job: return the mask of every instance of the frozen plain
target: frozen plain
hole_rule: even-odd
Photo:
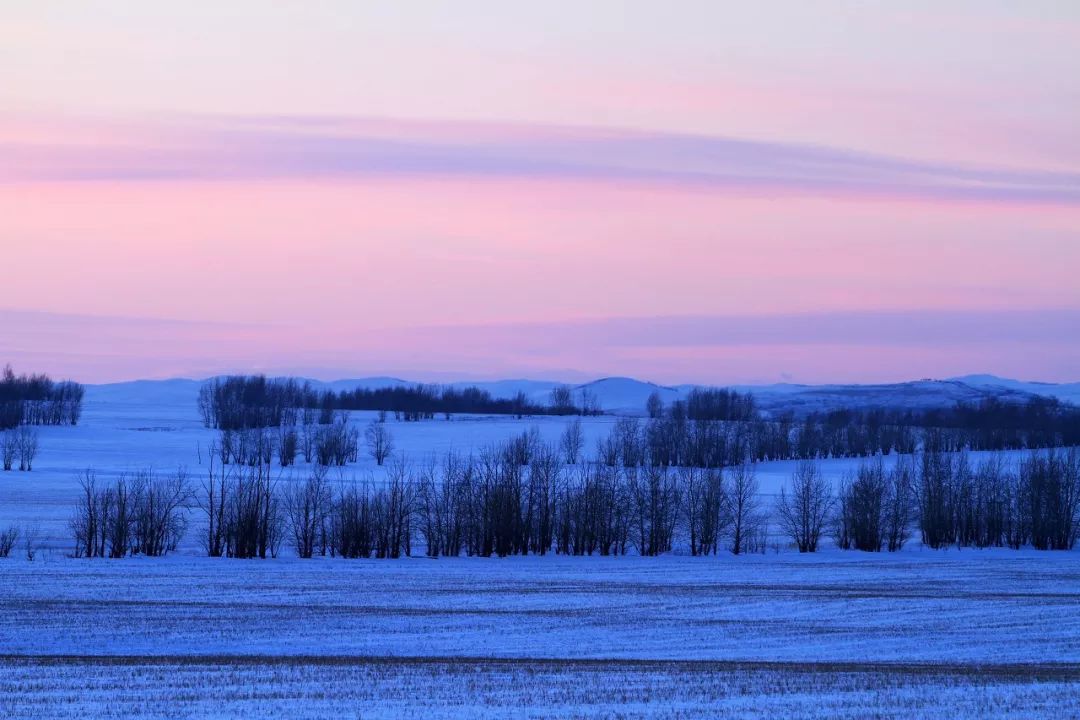
[[[151,465],[164,471],[184,463],[194,478],[211,435],[198,421],[193,398],[173,397],[155,385],[147,397],[113,398],[91,389],[81,426],[43,430],[41,457],[33,472],[0,474],[0,525],[38,523],[50,547],[31,563],[19,557],[0,561],[0,717],[403,717],[931,717],[1074,717],[1080,704],[1080,554],[973,550],[933,552],[914,545],[899,554],[870,555],[829,550],[810,557],[787,552],[738,557],[440,559],[231,561],[202,558],[193,532],[180,551],[163,559],[73,560],[65,526],[76,493],[76,472],[90,465],[103,477]],[[414,457],[451,448],[467,451],[534,426],[552,440],[562,431],[562,419],[459,418],[393,426],[398,447]],[[772,463],[759,468],[763,492],[771,495],[791,470],[790,463]],[[590,446],[612,420],[600,417],[585,424]],[[838,460],[825,466],[835,476],[853,464]],[[375,471],[368,460],[358,472]]]

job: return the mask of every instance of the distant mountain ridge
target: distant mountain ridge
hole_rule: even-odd
[[[941,380],[928,379],[886,384],[840,384],[808,385],[784,383],[769,385],[745,385],[725,386],[739,391],[753,393],[759,407],[767,413],[793,412],[797,415],[841,408],[895,408],[915,410],[951,406],[959,402],[977,402],[992,398],[1013,402],[1025,402],[1036,396],[1050,397],[1080,406],[1080,383],[1050,383],[1022,381],[988,375],[969,375]],[[666,405],[687,397],[694,388],[704,386],[692,384],[668,386],[626,377],[607,377],[581,384],[568,384],[579,399],[583,392],[591,393],[607,413],[642,415],[648,395],[657,392]],[[171,379],[167,380],[145,380],[88,386],[88,400],[106,400],[112,402],[194,402],[203,380]],[[511,397],[520,392],[534,402],[545,403],[553,388],[566,384],[548,380],[508,379],[494,381],[437,383],[457,387],[479,387],[500,398]],[[419,383],[395,377],[378,376],[330,381],[308,380],[315,388],[339,391],[360,387],[377,388],[415,385]]]

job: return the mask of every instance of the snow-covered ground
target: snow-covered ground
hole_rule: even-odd
[[[522,557],[502,559],[302,560],[243,561],[202,558],[193,532],[178,552],[161,559],[72,560],[66,523],[77,494],[77,472],[92,466],[103,478],[151,465],[165,471],[183,463],[196,479],[213,433],[201,426],[190,389],[165,383],[113,391],[91,388],[79,427],[42,429],[41,454],[32,473],[0,473],[0,526],[39,524],[51,547],[31,563],[20,557],[0,560],[0,717],[611,717],[1071,717],[1080,702],[1080,554],[1000,550],[927,551],[914,542],[900,554],[827,551],[806,557],[790,552],[734,557]],[[534,427],[549,441],[560,436],[567,419],[463,417],[391,425],[398,448],[415,458],[452,448],[469,451]],[[774,493],[789,476],[794,463],[766,463],[757,468],[764,495]],[[613,417],[584,420],[588,447],[607,432]],[[827,475],[837,479],[858,460],[826,461]],[[349,472],[380,472],[366,458]]]
[[[1073,553],[916,551],[897,554],[826,553],[704,558],[535,558],[374,561],[313,560],[237,561],[192,557],[91,561],[55,558],[46,562],[0,561],[0,716],[101,716],[444,717],[568,716],[749,717],[1069,717],[1080,700],[1080,567]]]

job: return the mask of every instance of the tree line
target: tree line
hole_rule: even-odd
[[[0,430],[8,430],[27,425],[76,425],[81,416],[84,388],[80,384],[70,381],[55,382],[46,374],[16,375],[8,364],[0,377]]]
[[[733,465],[747,452],[755,461],[774,460],[862,457],[894,453],[910,454],[917,451],[927,433],[934,433],[937,442],[952,451],[1048,448],[1080,444],[1080,409],[1051,398],[1035,397],[1024,403],[1011,403],[992,398],[976,404],[959,404],[950,408],[919,410],[872,409],[868,410],[844,409],[823,413],[810,413],[799,420],[788,414],[768,419],[754,408],[752,397],[716,389],[695,389],[686,400],[678,400],[666,407],[655,392],[646,403],[648,419],[644,424],[621,420],[619,445],[632,449],[647,462],[666,465],[707,467]],[[702,413],[701,407],[724,409],[720,412]]]
[[[601,410],[595,395],[586,388],[575,390],[563,385],[552,389],[547,404],[532,401],[521,391],[511,398],[497,398],[479,387],[459,387],[424,384],[378,388],[359,388],[339,391],[315,389],[310,382],[289,378],[272,378],[256,375],[213,378],[201,386],[198,398],[198,407],[205,426],[225,430],[233,430],[314,424],[330,425],[341,411],[378,411],[381,419],[391,412],[399,420],[414,421],[461,413],[510,415],[520,418],[531,415],[599,415]]]
[[[1030,451],[1015,467],[999,452],[973,464],[966,452],[952,452],[941,435],[930,434],[919,453],[887,464],[882,456],[865,460],[836,486],[825,478],[818,460],[802,460],[776,498],[766,502],[749,457],[726,468],[607,462],[600,442],[595,456],[571,458],[580,421],[571,422],[558,443],[545,443],[534,429],[473,454],[449,453],[411,464],[400,455],[390,456],[384,481],[359,481],[327,465],[315,464],[300,478],[284,479],[270,461],[223,465],[219,448],[211,447],[208,469],[198,485],[181,472],[161,477],[146,472],[101,485],[89,471],[81,481],[82,493],[72,523],[77,556],[118,558],[126,554],[163,554],[175,547],[186,528],[186,507],[197,508],[202,517],[202,546],[210,557],[274,558],[286,544],[300,557],[393,558],[411,555],[418,549],[430,557],[537,555],[658,555],[681,549],[695,555],[759,552],[783,542],[811,553],[830,535],[838,548],[875,552],[900,550],[915,532],[925,547],[998,547],[1066,550],[1074,548],[1080,524],[1080,453],[1076,449]]]

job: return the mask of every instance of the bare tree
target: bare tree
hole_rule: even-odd
[[[293,545],[298,557],[307,559],[313,557],[318,542],[325,534],[332,501],[330,488],[326,478],[327,468],[323,466],[315,466],[303,483],[292,485],[285,494],[285,511],[288,517],[293,537]]]
[[[370,456],[376,461],[377,465],[382,466],[394,449],[394,443],[392,435],[387,426],[382,423],[374,422],[369,425],[365,431],[365,438]]]
[[[42,547],[40,527],[37,523],[25,526],[23,534],[23,543],[24,555],[27,561],[34,561],[38,553]]]
[[[279,435],[277,445],[277,449],[280,466],[284,468],[294,464],[298,450],[299,440],[295,427],[291,426],[283,425],[279,429]]]
[[[736,555],[745,552],[759,534],[763,522],[760,511],[759,486],[753,465],[747,459],[729,470],[728,493],[731,516],[731,525],[730,536],[732,553]]]
[[[783,531],[787,534],[798,547],[799,552],[816,552],[825,524],[831,512],[834,501],[829,485],[821,472],[819,465],[813,461],[804,461],[799,463],[791,479],[790,494],[787,488],[782,488],[776,507]]]
[[[215,467],[215,461],[219,455],[219,447],[212,442],[208,450],[209,464],[207,478],[203,480],[201,493],[196,502],[207,516],[207,530],[203,540],[205,549],[209,557],[220,557],[225,554],[227,545],[227,520],[226,516],[229,466],[221,463]]]
[[[182,538],[187,528],[187,506],[193,496],[185,469],[179,468],[176,472],[164,477],[155,475],[150,469],[136,475],[135,488],[133,543],[133,551],[152,557],[162,556],[175,549]]]
[[[409,464],[403,456],[395,456],[387,472],[387,478],[384,487],[376,492],[373,499],[375,534],[375,554],[377,558],[398,558],[403,554],[407,556],[411,554],[412,527],[412,518],[415,511],[415,485],[411,481]]]
[[[20,471],[31,471],[33,462],[39,448],[39,444],[37,431],[33,427],[23,426],[17,430],[17,440],[19,455],[19,467]]]
[[[640,555],[654,556],[671,550],[681,507],[680,487],[677,474],[665,467],[647,466],[639,471],[635,468],[627,468],[626,472],[631,500],[633,521],[636,532],[636,545]],[[610,475],[615,478],[620,477],[617,470]]]
[[[0,434],[0,459],[2,459],[2,466],[4,471],[11,471],[12,469],[15,457],[18,455],[19,447],[18,439],[14,430],[8,430]]]
[[[572,389],[568,386],[564,385],[560,385],[553,388],[550,393],[550,408],[552,413],[558,415],[568,415],[574,413],[576,409],[574,405]]]
[[[683,468],[680,473],[685,506],[685,522],[691,554],[696,555],[716,554],[719,547],[719,540],[726,532],[731,522],[728,499],[725,491],[722,472],[714,468],[703,470],[695,468]]]
[[[582,387],[579,391],[581,399],[580,409],[581,415],[589,416],[600,415],[602,411],[599,399],[594,391],[586,387]]]
[[[844,478],[839,494],[837,520],[837,545],[842,549],[854,548],[861,551],[880,552],[885,544],[887,531],[887,510],[889,506],[889,490],[888,477],[880,457],[875,462],[863,462],[854,474]]]
[[[13,525],[9,527],[0,533],[0,558],[5,558],[9,557],[12,550],[16,545],[19,535],[19,528]]]
[[[107,533],[107,519],[111,502],[108,490],[98,489],[95,473],[89,469],[79,476],[80,498],[69,524],[75,541],[74,556],[87,558],[104,557]]]
[[[580,457],[584,443],[584,435],[582,425],[580,418],[574,418],[567,425],[560,439],[560,449],[566,463],[572,465],[576,465]]]
[[[887,484],[884,525],[887,549],[891,552],[900,551],[908,538],[915,511],[915,491],[913,466],[910,461],[901,458],[888,473],[886,479]]]
[[[660,395],[659,391],[653,391],[649,396],[646,402],[646,410],[649,418],[655,420],[659,419],[663,417],[664,405],[663,401]]]

